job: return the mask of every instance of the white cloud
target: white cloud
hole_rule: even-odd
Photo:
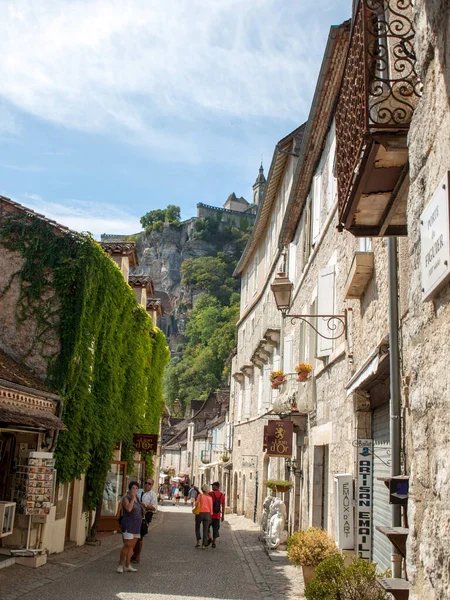
[[[0,29],[4,52],[0,63],[1,95],[14,106],[37,117],[85,131],[116,132],[130,140],[169,156],[176,147],[177,157],[197,161],[206,153],[196,145],[201,123],[226,119],[284,119],[292,122],[292,129],[306,113],[323,49],[324,36],[330,24],[326,17],[331,4],[345,6],[350,0],[239,0],[165,0],[71,0],[67,2],[60,0],[12,0],[4,3]]]
[[[20,202],[28,208],[76,231],[89,231],[98,240],[103,233],[129,234],[139,232],[141,228],[138,218],[117,207],[107,203],[86,201],[74,199],[65,199],[60,202],[48,201],[38,194],[26,193]]]
[[[25,172],[36,173],[41,172],[45,170],[45,168],[37,165],[27,165],[25,164],[21,165],[4,163],[0,163],[0,169],[5,169],[14,171]]]

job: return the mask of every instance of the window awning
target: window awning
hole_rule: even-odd
[[[35,410],[31,408],[26,408],[4,403],[0,403],[0,427],[3,423],[9,426],[15,425],[42,430],[63,430],[67,429],[63,422],[55,415],[51,412],[46,410]]]
[[[201,465],[198,470],[203,471],[209,468],[224,464],[223,461],[219,460],[221,461],[210,462],[212,463]]]

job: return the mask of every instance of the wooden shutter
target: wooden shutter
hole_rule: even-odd
[[[317,314],[326,314],[330,315],[334,314],[335,298],[335,271],[334,264],[326,267],[319,272],[318,287],[317,310]],[[317,344],[317,357],[328,356],[333,350],[333,341],[318,335]],[[332,333],[327,326],[327,320],[318,317],[317,322],[319,333],[329,337]]]

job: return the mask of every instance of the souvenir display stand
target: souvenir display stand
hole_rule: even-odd
[[[17,504],[17,514],[24,514],[29,516],[26,548],[21,550],[12,550],[11,553],[17,556],[31,557],[43,553],[44,549],[33,549],[29,547],[30,541],[31,523],[38,523],[41,527],[49,514],[54,498],[55,476],[55,461],[53,453],[30,451],[28,456],[19,458],[15,476],[14,493],[13,499]]]

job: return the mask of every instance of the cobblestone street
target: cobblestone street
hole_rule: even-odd
[[[226,599],[234,600],[279,599],[303,599],[303,587],[301,571],[291,566],[283,556],[270,559],[258,539],[259,527],[246,518],[227,514],[216,549],[195,549],[194,525],[190,507],[182,505],[174,507],[167,503],[155,518],[145,542],[138,573],[115,573],[122,536],[113,535],[103,538],[100,546],[73,547],[62,553],[50,556],[47,564],[36,570],[17,565],[0,570],[0,600],[13,600],[17,598],[28,600],[52,600],[57,597],[71,600],[169,600],[177,598]]]

